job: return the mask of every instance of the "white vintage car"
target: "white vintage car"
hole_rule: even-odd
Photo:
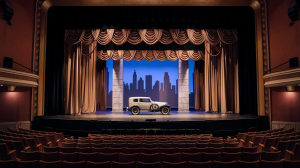
[[[171,109],[167,102],[156,102],[152,101],[150,97],[130,97],[129,100],[129,107],[127,107],[126,111],[131,111],[132,114],[136,115],[140,113],[141,112],[160,112],[165,115],[169,114],[169,113]]]

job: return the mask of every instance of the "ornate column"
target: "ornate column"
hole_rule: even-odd
[[[123,112],[123,59],[119,59],[121,60],[114,60],[113,63],[113,80],[112,97],[112,112]]]
[[[178,60],[178,112],[189,112],[189,76],[188,61],[186,61]]]

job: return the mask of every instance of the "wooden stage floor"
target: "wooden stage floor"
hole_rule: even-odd
[[[127,111],[116,113],[111,112],[111,109],[107,109],[109,110],[98,111],[94,114],[71,115],[63,115],[47,116],[43,116],[43,118],[57,118],[65,120],[86,120],[109,121],[124,121],[129,122],[127,121],[138,122],[143,122],[147,119],[157,119],[155,120],[159,122],[176,121],[196,121],[219,120],[229,120],[248,119],[259,118],[259,116],[255,115],[251,115],[229,114],[223,114],[215,112],[211,113],[208,113],[204,111],[194,110],[190,110],[190,112],[187,112],[183,113],[177,112],[177,109],[172,109],[169,115],[163,115],[159,112],[151,113],[153,112],[142,112],[138,115],[134,115]]]

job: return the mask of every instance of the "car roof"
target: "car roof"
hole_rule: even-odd
[[[134,99],[139,98],[150,99],[150,97],[131,97],[128,99]]]

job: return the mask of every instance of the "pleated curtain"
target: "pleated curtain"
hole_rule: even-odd
[[[107,82],[106,61],[105,61],[98,59],[96,63],[96,110],[103,110],[107,109]]]
[[[198,61],[195,61],[194,74],[194,87],[195,105],[195,109],[198,110],[205,110],[205,90],[204,73],[205,73],[204,66],[204,61],[202,60]]]
[[[205,56],[205,73],[204,77],[205,85],[205,111],[213,112],[217,112],[221,111],[221,113],[233,112],[234,113],[239,113],[239,96],[238,73],[237,46],[237,43],[231,44],[221,44],[220,48],[219,48],[208,43],[205,43],[205,49],[206,47]],[[196,87],[201,88],[198,84]]]
[[[73,45],[71,45],[67,43],[65,43],[65,56],[64,67],[65,71],[64,75],[65,83],[64,89],[65,93],[65,114],[68,114],[77,115],[81,114],[81,62],[82,56],[81,47],[81,43]]]

